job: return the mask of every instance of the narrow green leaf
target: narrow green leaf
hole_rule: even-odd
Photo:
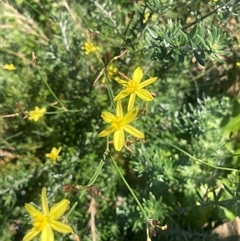
[[[202,64],[200,65],[205,66],[205,63],[203,59],[202,60],[200,53],[199,55],[197,51],[193,51],[193,53],[199,64]]]
[[[231,220],[235,219],[237,215],[226,208],[222,206],[218,206],[219,210],[219,215],[221,219],[226,219]]]

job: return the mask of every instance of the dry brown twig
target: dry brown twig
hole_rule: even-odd
[[[2,3],[3,13],[3,17],[13,18],[11,19],[14,20],[10,25],[10,23],[4,24],[1,25],[1,29],[19,29],[23,32],[36,37],[36,41],[37,41],[41,44],[45,44],[48,42],[48,38],[40,28],[37,24],[37,23],[33,21],[30,17],[27,17],[18,12],[13,6],[6,2],[4,2]]]
[[[125,50],[119,55],[112,58],[107,64],[107,65],[113,62],[113,61],[118,59],[122,57],[127,51],[127,49]],[[94,87],[97,83],[97,82],[103,74],[106,67],[106,65],[100,72],[96,78],[93,84]],[[108,57],[108,52],[107,55]]]
[[[92,237],[92,241],[96,241],[98,240],[97,231],[95,223],[95,218],[97,211],[96,205],[96,201],[95,201],[94,197],[91,196],[91,199],[88,211],[89,214],[90,212],[90,219],[88,225],[90,226],[91,230]]]

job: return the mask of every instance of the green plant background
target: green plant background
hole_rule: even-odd
[[[148,222],[122,180],[109,155],[105,156],[106,138],[98,138],[98,133],[106,127],[100,116],[103,110],[111,111],[112,103],[108,93],[109,87],[116,96],[120,87],[114,79],[104,83],[102,76],[93,84],[103,68],[108,54],[112,59],[127,50],[125,54],[112,61],[119,71],[130,77],[137,66],[142,66],[145,79],[158,75],[158,80],[147,88],[154,93],[154,101],[145,104],[137,99],[136,106],[145,110],[133,124],[145,133],[145,143],[134,140],[130,147],[134,154],[125,149],[117,153],[110,144],[110,152],[128,183],[137,196],[149,219],[160,220],[160,226],[168,225],[166,230],[156,227],[150,236],[151,240],[171,241],[184,240],[216,240],[210,233],[215,226],[239,216],[239,155],[240,105],[239,98],[240,64],[240,5],[237,0],[201,1],[150,0],[142,1],[102,1],[81,1],[24,0],[8,1],[2,0],[1,5],[1,78],[0,98],[1,102],[0,191],[1,210],[0,215],[0,240],[22,240],[25,232],[31,228],[31,222],[23,204],[32,202],[40,206],[40,195],[42,187],[47,187],[50,206],[66,197],[73,203],[77,202],[77,206],[68,217],[68,222],[82,241],[95,240],[94,235],[100,240],[147,240],[146,227]],[[86,186],[103,158],[104,164],[93,185],[102,195],[96,195],[90,189],[64,193],[62,187],[67,184]],[[46,107],[48,112],[37,123],[23,117],[28,111],[33,110],[35,106]],[[48,165],[45,156],[54,147],[63,147],[56,165]],[[87,56],[82,48],[85,42],[92,42],[100,48]],[[71,235],[64,236],[56,234],[56,240],[73,240]],[[12,62],[17,69],[12,71],[5,70],[3,66]],[[91,200],[96,204],[94,209]]]

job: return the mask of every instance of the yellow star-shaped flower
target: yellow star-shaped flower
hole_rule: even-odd
[[[63,199],[63,200],[56,204],[49,210],[46,194],[46,189],[44,188],[43,187],[41,196],[42,208],[42,212],[38,210],[33,206],[29,204],[25,204],[25,207],[30,215],[33,221],[33,228],[27,232],[28,233],[24,236],[23,241],[29,241],[33,239],[41,232],[40,241],[54,241],[54,237],[53,230],[64,234],[68,233],[73,232],[71,227],[69,225],[61,223],[62,222],[57,221],[64,213],[67,209],[70,203],[67,199]]]
[[[89,42],[85,42],[84,46],[82,46],[82,48],[85,52],[86,55],[88,55],[92,52],[94,52],[98,50],[99,48],[100,47],[96,46],[91,42],[87,43]]]
[[[142,67],[137,67],[134,72],[132,78],[132,79],[123,80],[121,79],[116,79],[117,82],[121,84],[125,88],[113,99],[116,101],[126,97],[130,94],[130,98],[128,104],[128,111],[132,109],[133,108],[136,96],[140,98],[145,101],[152,101],[153,99],[152,95],[151,94],[148,90],[143,89],[143,88],[157,80],[157,77],[154,77],[141,82],[143,76],[143,72],[141,68]]]
[[[46,113],[46,108],[44,108],[44,107],[40,109],[40,108],[36,106],[34,110],[33,111],[29,111],[28,115],[29,113],[28,119],[30,120],[34,120],[36,123],[43,115],[44,117],[45,111]]]
[[[3,67],[3,69],[11,71],[16,69],[16,67],[12,64],[5,64]]]
[[[99,137],[104,137],[110,135],[114,132],[114,138],[113,140],[114,144],[114,148],[118,151],[120,151],[124,145],[125,135],[124,131],[135,137],[143,139],[144,138],[144,134],[135,128],[130,125],[129,125],[136,117],[138,113],[138,109],[137,108],[133,108],[124,115],[123,114],[122,105],[120,99],[116,104],[116,115],[113,114],[109,112],[102,112],[101,116],[106,123],[110,123],[112,125],[100,133],[99,132]]]
[[[62,147],[59,147],[58,149],[54,147],[53,147],[50,153],[46,153],[45,156],[50,159],[51,159],[54,164],[59,156],[60,150],[61,152]]]

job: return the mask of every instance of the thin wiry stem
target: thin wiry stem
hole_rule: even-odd
[[[147,219],[148,221],[148,218],[144,209],[139,200],[135,194],[133,190],[129,185],[125,178],[124,177],[117,164],[114,158],[111,155],[111,159],[118,172],[122,179],[124,183],[135,200],[138,205],[138,206],[140,209],[146,221]]]

